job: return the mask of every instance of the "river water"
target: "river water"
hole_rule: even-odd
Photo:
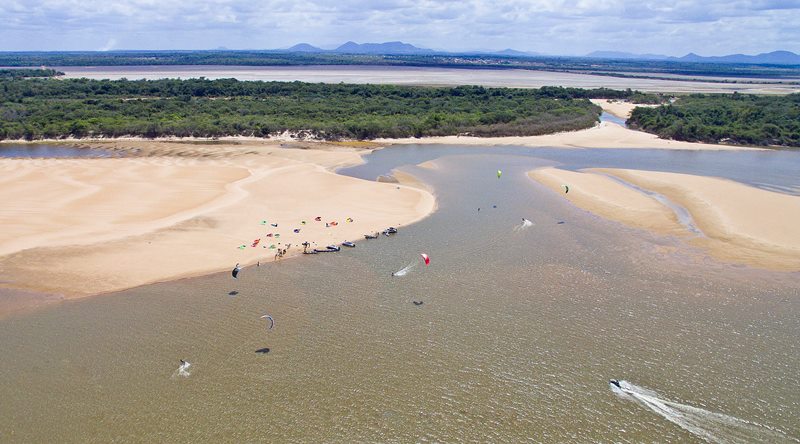
[[[119,154],[106,150],[94,148],[86,148],[63,145],[56,145],[44,143],[0,143],[0,158],[92,158],[115,157],[119,156]]]
[[[107,442],[111,441],[246,442],[702,442],[795,442],[800,435],[800,273],[771,272],[718,263],[676,239],[627,228],[577,209],[555,193],[527,178],[525,172],[537,166],[635,168],[715,175],[782,192],[798,194],[800,154],[789,152],[704,152],[644,150],[577,150],[417,146],[384,149],[367,156],[368,163],[339,172],[371,180],[396,168],[414,174],[432,188],[439,202],[437,212],[393,236],[362,242],[354,249],[243,269],[236,282],[227,273],[146,286],[111,295],[63,303],[0,320],[0,442]],[[609,388],[608,379],[625,379],[637,392],[623,393]],[[413,262],[414,266],[402,278],[390,275]],[[177,372],[180,358],[192,363],[185,373]],[[276,320],[270,331],[261,316],[268,313]],[[426,268],[418,257],[423,251],[432,257]],[[412,166],[432,159],[435,169]],[[535,225],[520,229],[523,216]]]

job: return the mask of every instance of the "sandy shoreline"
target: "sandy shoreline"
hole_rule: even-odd
[[[686,142],[659,138],[655,135],[645,132],[632,130],[611,122],[602,122],[589,129],[536,136],[504,137],[487,138],[466,136],[451,136],[416,138],[376,139],[375,142],[385,145],[402,144],[432,144],[474,146],[497,146],[504,145],[534,147],[580,148],[638,149],[707,150],[715,151],[728,150],[760,150],[764,148]],[[615,116],[627,119],[634,108],[638,106],[652,106],[602,99],[593,99],[592,102]]]
[[[473,146],[498,146],[503,145],[533,147],[578,148],[641,149],[710,150],[714,151],[731,150],[752,150],[761,148],[695,143],[661,139],[652,134],[631,130],[610,122],[602,122],[594,127],[586,130],[537,136],[505,137],[498,137],[486,138],[466,136],[451,136],[416,138],[378,139],[374,141],[385,145],[424,144],[431,144]]]
[[[406,225],[426,216],[436,208],[435,198],[424,184],[401,172],[392,172],[401,184],[364,181],[331,173],[334,169],[363,162],[362,155],[372,149],[395,144],[451,144],[465,146],[515,145],[519,146],[575,148],[647,148],[705,150],[738,150],[747,148],[671,141],[606,122],[587,130],[541,136],[489,138],[465,137],[413,138],[340,143],[297,141],[288,136],[271,139],[234,137],[217,140],[144,140],[140,138],[52,141],[119,152],[129,157],[93,159],[0,159],[0,221],[5,229],[0,234],[0,288],[46,293],[57,298],[73,298],[115,291],[154,282],[201,275],[224,270],[236,263],[249,264],[273,260],[276,249],[292,243],[288,256],[300,253],[304,240],[319,247],[348,240],[361,239],[363,235],[390,226]],[[682,230],[672,214],[640,196],[623,198],[623,192],[591,196],[575,193],[568,196],[574,203],[611,219],[626,219],[635,226],[670,234]],[[541,181],[557,188],[564,181],[602,183],[585,188],[600,189],[625,188],[607,178],[538,173]],[[606,110],[624,114],[634,107],[624,102],[596,102]],[[436,169],[435,160],[420,166]],[[326,228],[325,222],[338,222]]]
[[[529,176],[562,195],[575,205],[600,216],[635,227],[683,237],[691,244],[701,248],[715,258],[728,262],[782,271],[800,271],[800,235],[797,228],[800,224],[800,197],[763,190],[725,179],[674,173],[617,169],[589,169],[578,173],[554,168],[543,168],[530,172]],[[703,234],[697,236],[681,225],[673,211],[653,198],[613,180],[605,175],[611,175],[641,188],[659,193],[687,210]],[[569,184],[570,192],[564,193],[561,184]]]
[[[417,184],[392,184],[365,181],[332,173],[334,168],[361,163],[364,150],[342,147],[323,147],[319,149],[286,149],[275,143],[208,146],[132,141],[103,142],[120,150],[141,150],[147,157],[90,159],[0,159],[0,221],[5,229],[0,232],[0,287],[72,298],[116,291],[154,282],[206,274],[231,268],[237,262],[244,265],[274,260],[275,251],[291,243],[288,256],[300,254],[305,240],[318,247],[350,240],[363,239],[363,235],[390,226],[404,226],[424,217],[435,209],[435,198]]]

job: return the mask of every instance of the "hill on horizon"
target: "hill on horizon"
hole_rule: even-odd
[[[800,55],[794,53],[789,51],[780,50],[754,55],[736,54],[721,56],[701,56],[694,53],[690,53],[681,57],[677,57],[655,54],[639,54],[616,51],[595,51],[586,55],[586,57],[591,58],[631,60],[655,60],[684,62],[707,63],[732,64],[763,64],[786,65],[800,65]]]
[[[331,50],[325,50],[307,43],[299,43],[287,49],[278,51],[313,53],[361,54],[378,55],[425,55],[432,54],[455,55],[492,55],[510,57],[561,57],[517,50],[510,48],[494,51],[460,51],[456,52],[440,51],[419,47],[400,41],[395,41],[379,43],[358,43],[349,41]],[[692,62],[699,63],[746,64],[800,65],[800,55],[790,51],[780,50],[755,55],[735,54],[720,56],[701,56],[695,53],[690,53],[680,57],[668,56],[660,54],[640,54],[621,51],[613,51],[597,50],[582,56],[587,58],[629,60]]]

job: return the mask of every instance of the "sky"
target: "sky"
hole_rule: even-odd
[[[513,49],[552,55],[581,55],[597,50],[607,50],[680,56],[692,52],[705,56],[737,53],[754,54],[776,50],[787,50],[800,53],[800,0],[377,0],[194,0],[0,0],[0,51],[61,50],[188,49],[279,49],[303,42],[329,49],[351,40],[359,43],[401,41],[425,48],[452,51]]]

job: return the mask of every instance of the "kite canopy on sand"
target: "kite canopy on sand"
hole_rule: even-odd
[[[562,186],[563,190],[564,188],[565,194],[569,192],[569,186],[565,184],[562,184]]]
[[[238,262],[232,271],[232,276],[234,279],[238,279],[238,275],[241,269],[241,268]]]

